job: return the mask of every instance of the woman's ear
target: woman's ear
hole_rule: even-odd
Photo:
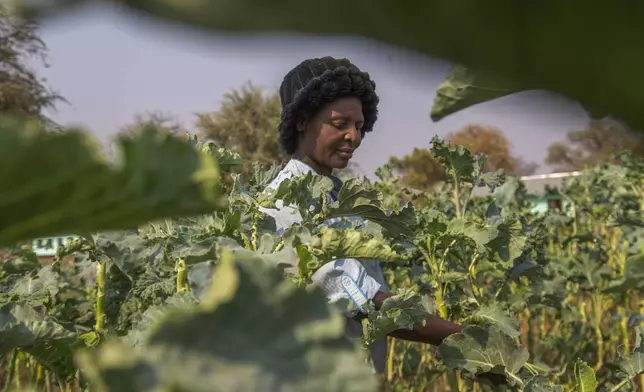
[[[303,118],[302,120],[299,120],[297,124],[297,131],[301,133],[302,133],[305,131],[306,127],[306,122]]]

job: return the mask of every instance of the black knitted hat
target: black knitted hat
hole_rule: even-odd
[[[378,115],[377,106],[380,100],[375,92],[376,84],[370,78],[368,73],[362,71],[346,59],[336,59],[332,57],[325,57],[305,60],[289,72],[284,78],[280,87],[280,97],[282,105],[281,122],[279,126],[279,143],[288,155],[293,154],[297,147],[297,123],[314,115],[316,111],[324,105],[343,97],[354,96],[362,101],[363,111],[365,122],[362,128],[363,134],[372,131]]]

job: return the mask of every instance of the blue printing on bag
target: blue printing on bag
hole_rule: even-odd
[[[340,284],[342,288],[347,295],[353,302],[362,313],[364,310],[362,306],[369,301],[366,295],[360,288],[356,281],[352,277],[345,273],[340,278]],[[361,296],[363,298],[358,298]]]

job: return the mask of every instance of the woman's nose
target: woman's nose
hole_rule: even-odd
[[[361,141],[361,134],[359,130],[355,127],[350,128],[352,129],[347,130],[347,134],[345,136],[346,139],[350,140],[355,149],[360,143]]]

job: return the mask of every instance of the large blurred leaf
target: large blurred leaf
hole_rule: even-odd
[[[523,89],[518,81],[509,79],[505,79],[496,75],[490,75],[480,72],[476,72],[460,64],[456,64],[450,71],[446,78],[438,87],[431,110],[431,116],[432,120],[437,121],[449,115],[476,104],[492,100],[521,91]]]
[[[149,126],[138,136],[119,138],[122,160],[116,165],[110,165],[98,152],[98,146],[83,132],[72,129],[59,133],[48,133],[37,125],[13,119],[3,119],[0,124],[0,181],[4,185],[0,195],[0,245],[12,244],[20,240],[71,232],[81,234],[102,230],[133,228],[144,222],[168,216],[203,213],[215,209],[219,204],[218,194],[219,174],[214,160],[190,147],[187,142],[156,131]]]
[[[474,70],[461,64],[455,64],[436,91],[430,114],[433,121],[438,121],[449,115],[470,107],[477,104],[486,102],[527,90],[521,79],[509,78],[505,75],[495,72]],[[607,112],[596,111],[588,111],[589,117],[598,118],[606,117]]]
[[[496,78],[500,77],[520,81],[523,89],[544,89],[561,93],[579,101],[591,112],[611,114],[628,122],[635,128],[644,129],[644,113],[640,110],[644,102],[644,79],[639,76],[644,66],[644,53],[640,39],[644,34],[641,16],[644,12],[644,3],[629,1],[608,2],[495,0],[490,2],[467,1],[415,0],[402,3],[382,0],[330,0],[324,3],[325,10],[342,9],[330,18],[311,18],[312,12],[320,6],[313,0],[273,0],[268,8],[262,0],[195,0],[187,2],[172,0],[111,0],[162,19],[182,22],[190,26],[216,30],[260,32],[285,31],[334,35],[360,35],[464,64]],[[21,2],[25,3],[51,6],[50,2]],[[56,3],[80,3],[73,0],[64,0]],[[607,30],[597,26],[612,26]]]
[[[211,288],[200,305],[179,307],[157,318],[156,325],[152,325],[141,350],[112,343],[102,346],[100,350],[80,356],[79,361],[98,391],[137,392],[171,390],[187,392],[198,391],[346,391],[375,391],[377,387],[375,378],[355,344],[345,337],[343,316],[328,304],[322,293],[299,287],[284,278],[278,268],[236,252],[237,261],[232,259],[232,253],[225,252],[213,275]]]

